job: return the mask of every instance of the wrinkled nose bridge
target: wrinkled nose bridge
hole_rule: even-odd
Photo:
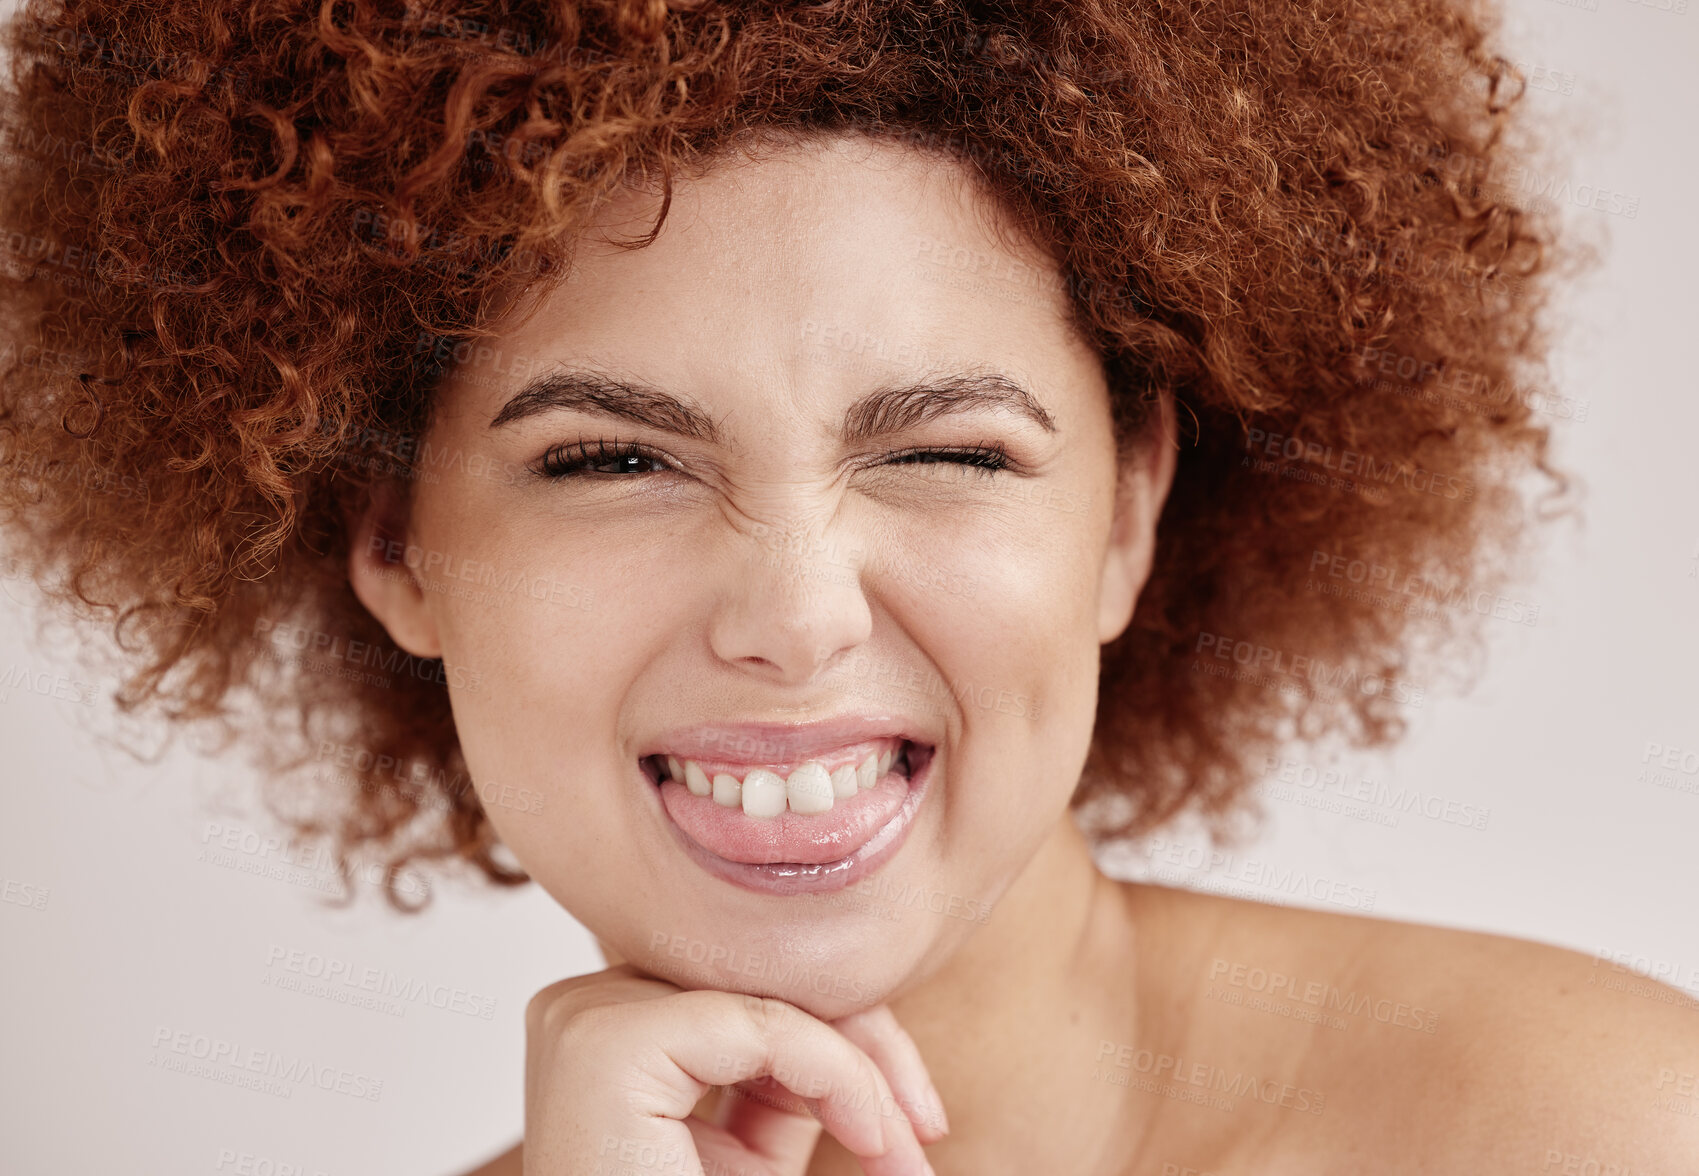
[[[740,529],[750,546],[751,558],[768,567],[801,569],[819,564],[841,565],[852,570],[860,567],[862,549],[842,534],[833,516],[800,518],[791,517],[772,522],[746,520]]]
[[[739,534],[753,556],[772,566],[789,562],[805,562],[830,557],[835,548],[844,546],[838,537],[842,496],[838,486],[815,485],[806,487],[766,488],[742,502],[731,503],[727,512],[733,529]]]

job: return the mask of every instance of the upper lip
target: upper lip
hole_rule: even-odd
[[[899,737],[920,744],[931,744],[916,721],[902,716],[863,713],[842,715],[799,723],[750,722],[701,724],[674,729],[653,740],[638,756],[673,755],[683,759],[738,761],[752,763],[787,763],[807,760],[847,745],[873,739]]]

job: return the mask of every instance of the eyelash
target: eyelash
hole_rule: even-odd
[[[580,476],[618,477],[618,474],[588,473],[586,467],[612,461],[639,459],[664,462],[662,456],[639,444],[599,440],[588,444],[582,441],[559,444],[548,450],[541,459],[536,472],[542,477],[556,479]],[[940,457],[948,460],[941,463],[960,465],[988,476],[1009,469],[1011,462],[1007,452],[1000,443],[959,448],[910,450],[899,453],[889,464],[919,464],[917,458]],[[630,470],[625,473],[650,473],[659,471],[647,470]]]

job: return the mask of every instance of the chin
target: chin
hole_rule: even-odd
[[[875,915],[841,915],[827,924],[793,919],[781,924],[742,927],[722,918],[697,921],[681,917],[668,920],[668,931],[634,929],[619,951],[630,963],[648,973],[683,988],[733,991],[780,998],[822,1019],[832,1019],[876,1005],[892,997],[918,976],[924,960],[943,950],[934,941],[919,941],[918,913],[905,913],[899,922]]]

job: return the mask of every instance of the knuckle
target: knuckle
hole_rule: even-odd
[[[524,1015],[524,1022],[528,1033],[536,1033],[541,1030],[547,1017],[559,998],[559,983],[542,988],[532,996],[527,1003]]]
[[[595,1005],[569,1008],[556,1022],[555,1031],[558,1038],[569,1038],[578,1043],[587,1043],[604,1034],[616,1032],[626,1019],[626,1010],[620,1005]]]
[[[568,979],[551,985],[537,992],[527,1004],[525,1019],[528,1035],[552,1038],[584,1035],[585,1030],[607,1023],[609,1006],[588,1004],[581,994],[581,986]]]
[[[741,998],[745,1013],[763,1038],[769,1038],[782,1031],[789,1023],[788,1013],[790,1009],[786,1003],[774,997],[747,994],[743,994]]]

